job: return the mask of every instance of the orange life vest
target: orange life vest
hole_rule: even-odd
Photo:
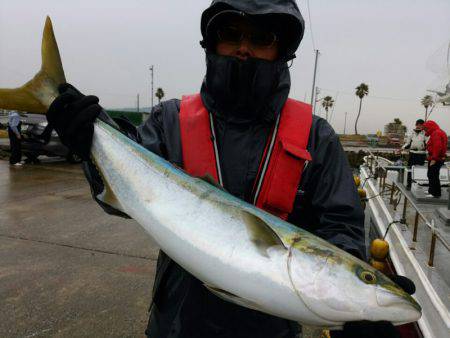
[[[285,104],[268,141],[260,166],[258,175],[255,181],[253,197],[253,204],[285,220],[292,211],[296,195],[301,179],[303,170],[307,162],[311,160],[311,156],[306,149],[312,123],[312,110],[310,105],[294,100],[288,99]],[[182,97],[179,116],[184,170],[193,176],[199,177],[210,176],[223,185],[213,121],[212,117],[203,104],[200,94]]]

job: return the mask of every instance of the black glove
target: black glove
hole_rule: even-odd
[[[333,338],[337,337],[342,338],[382,338],[401,338],[400,334],[392,323],[385,321],[374,322],[366,321],[361,321],[357,322],[351,322],[345,323],[342,331],[337,334],[332,335]]]
[[[60,94],[51,104],[47,113],[47,119],[49,123],[57,132],[63,144],[67,146],[71,151],[79,156],[84,160],[88,160],[91,146],[94,127],[93,123],[103,109],[98,103],[99,99],[95,96],[85,96],[70,84],[66,83],[61,85],[57,88]]]
[[[376,322],[366,321],[359,321],[357,322],[351,322],[345,323],[342,331],[337,331],[332,333],[331,337],[336,338],[381,338],[379,337],[388,338],[399,338],[401,337],[398,331],[393,324],[387,321],[380,321]],[[410,294],[414,294],[416,289],[414,283],[409,279],[403,276],[394,275],[388,277],[406,292]]]
[[[403,276],[395,275],[388,275],[389,278],[400,287],[407,293],[411,295],[415,294],[416,288],[414,282],[408,278]]]

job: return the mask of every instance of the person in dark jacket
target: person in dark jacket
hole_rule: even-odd
[[[9,161],[11,165],[16,166],[22,166],[21,159],[22,155],[21,146],[21,142],[22,138],[21,133],[21,123],[20,116],[17,111],[10,111],[8,115],[8,135],[10,142],[11,155]]]
[[[294,0],[215,0],[203,14],[201,24],[207,67],[206,75],[201,88],[201,99],[213,119],[224,186],[228,192],[246,201],[251,201],[253,186],[270,132],[288,97],[290,89],[289,61],[293,59],[304,33],[304,21]],[[168,257],[163,251],[159,253],[147,336],[154,338],[202,337],[295,338],[301,329],[297,323],[229,303],[210,293],[200,281]],[[361,259],[366,259],[364,237],[364,216],[346,157],[338,138],[330,125],[323,119],[314,116],[307,148],[313,159],[305,168],[289,221],[321,237]],[[104,189],[101,178],[89,159],[94,119],[99,116],[103,119],[109,119],[94,96],[85,96],[68,83],[59,87],[61,94],[50,107],[48,117],[65,144],[84,159],[85,174],[91,185],[93,197],[108,213],[128,217],[96,198]],[[154,107],[148,120],[137,129],[124,120],[111,121],[117,128],[143,146],[178,166],[183,168],[183,161],[179,118],[180,100],[169,100]],[[397,337],[395,329],[389,322],[369,323],[362,322],[345,325],[343,332],[336,333],[336,337],[352,337],[361,332],[368,332],[368,337]]]
[[[441,197],[440,170],[443,165],[446,158],[447,146],[448,141],[446,133],[440,129],[439,125],[435,122],[430,120],[424,123],[425,134],[430,138],[427,143],[428,161],[428,170],[427,174],[429,181],[429,196],[437,198]]]

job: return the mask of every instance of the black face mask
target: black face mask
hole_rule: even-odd
[[[260,119],[270,122],[275,118],[283,106],[288,96],[290,88],[290,77],[286,61],[276,61],[272,62],[254,58],[243,61],[233,57],[216,55],[211,53],[206,53],[207,71],[202,88],[202,98],[208,110],[212,113],[236,123],[254,121]]]

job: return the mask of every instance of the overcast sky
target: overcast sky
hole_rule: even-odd
[[[105,108],[136,107],[136,95],[140,93],[141,105],[149,106],[150,78],[149,66],[155,64],[155,87],[163,87],[167,98],[179,98],[184,94],[198,92],[205,72],[204,53],[200,46],[200,15],[209,4],[210,0],[79,0],[75,1],[53,0],[0,0],[0,87],[12,87],[23,84],[40,68],[40,47],[42,31],[46,15],[51,15],[66,74],[66,79],[84,92],[99,96]],[[332,124],[338,132],[343,132],[345,112],[348,112],[347,132],[352,130],[358,107],[358,100],[354,93],[354,88],[362,82],[369,84],[370,96],[364,100],[359,132],[375,132],[397,116],[409,126],[418,118],[424,117],[420,101],[427,89],[438,84],[436,77],[446,75],[433,73],[427,65],[432,55],[450,42],[450,0],[310,0],[311,26],[309,20],[306,1],[297,2],[307,23],[307,31],[291,70],[292,81],[291,98],[310,101],[314,60],[312,30],[315,46],[320,52],[317,86],[323,89],[319,96],[332,95],[336,101]],[[450,134],[450,108],[435,107],[432,117]],[[444,63],[436,68],[446,69]]]

